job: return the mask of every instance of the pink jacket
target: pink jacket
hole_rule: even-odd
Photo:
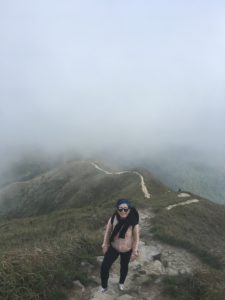
[[[127,252],[131,250],[134,252],[138,251],[139,243],[139,224],[136,224],[133,229],[132,226],[129,227],[125,235],[125,239],[119,238],[119,233],[115,236],[114,240],[112,243],[113,248],[120,252]],[[102,247],[109,246],[110,244],[110,237],[112,232],[114,228],[118,222],[117,218],[115,216],[113,224],[111,224],[111,217],[108,221],[105,232]]]

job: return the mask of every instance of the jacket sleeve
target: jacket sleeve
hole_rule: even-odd
[[[133,252],[137,252],[139,248],[140,232],[140,228],[138,223],[133,229],[133,241],[132,250]]]
[[[104,236],[102,247],[107,246],[111,245],[110,244],[110,237],[113,229],[113,225],[111,223],[111,217],[108,221],[108,223],[107,223],[105,231]]]

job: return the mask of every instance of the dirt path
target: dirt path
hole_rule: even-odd
[[[96,271],[92,278],[98,285],[94,287],[89,287],[82,291],[79,287],[75,290],[73,296],[69,300],[120,300],[134,300],[138,299],[143,300],[169,300],[169,298],[162,295],[161,286],[162,279],[164,275],[176,275],[188,273],[192,273],[193,269],[198,265],[201,265],[200,261],[194,256],[182,249],[170,246],[153,240],[150,232],[151,222],[151,218],[154,216],[151,210],[140,210],[140,217],[141,237],[140,246],[140,255],[137,260],[129,264],[129,272],[125,284],[126,290],[122,292],[118,290],[119,272],[119,258],[114,264],[111,270],[110,275],[108,289],[106,293],[102,294],[98,292],[98,288],[100,285],[99,270]],[[99,265],[100,270],[100,263],[104,257],[98,257]]]
[[[128,171],[112,172],[114,173],[105,170],[98,166],[96,163],[92,162],[90,163],[97,169],[103,172],[108,175],[120,175],[125,173],[129,173],[136,174],[138,176],[139,176],[141,183],[141,188],[144,194],[145,198],[150,198],[151,196],[151,195],[148,190],[145,184],[143,176],[138,172],[136,171]]]
[[[171,205],[167,206],[166,209],[169,210],[170,210],[175,207],[184,205],[188,205],[194,203],[198,203],[199,201],[199,199],[193,199],[189,200],[186,201],[182,202],[181,202]]]

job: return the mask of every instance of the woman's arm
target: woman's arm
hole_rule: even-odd
[[[132,251],[132,255],[131,260],[135,259],[139,254],[139,247],[140,233],[140,229],[139,224],[138,224],[134,226],[133,231],[133,240]]]
[[[102,245],[103,253],[105,254],[107,251],[109,247],[110,243],[110,238],[112,231],[113,227],[111,223],[111,218],[110,218],[106,226],[106,231],[105,229],[104,237]]]

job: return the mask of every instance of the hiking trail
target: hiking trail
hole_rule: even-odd
[[[98,166],[96,163],[92,162],[90,163],[97,169],[103,172],[108,175],[119,175],[127,173],[137,174],[135,175],[139,176],[141,183],[141,188],[144,194],[145,198],[150,198],[151,196],[151,195],[148,190],[145,184],[143,176],[138,172],[136,171],[128,171],[112,172],[114,173],[105,170]]]
[[[168,245],[153,239],[151,232],[151,220],[155,216],[151,209],[139,209],[140,221],[140,233],[139,256],[137,259],[129,264],[129,271],[125,283],[125,290],[120,292],[118,288],[119,276],[119,257],[110,269],[110,275],[108,283],[108,290],[104,293],[100,293],[98,289],[100,285],[100,266],[104,256],[96,257],[99,267],[97,270],[92,268],[94,266],[88,266],[91,270],[91,279],[97,284],[85,287],[78,281],[74,282],[74,288],[71,292],[68,300],[149,300],[170,300],[170,298],[162,294],[162,280],[165,275],[191,274],[197,265],[202,267],[202,264],[198,258],[181,248]],[[125,173],[134,173],[140,177],[142,190],[146,198],[150,198],[150,194],[145,184],[143,176],[139,173],[135,171],[111,172],[102,169],[94,162],[90,163],[97,169],[109,175],[119,175]],[[185,205],[198,202],[198,199],[183,201],[164,208],[169,210],[179,205]],[[191,195],[184,193],[180,193],[176,196],[179,198],[191,197]]]
[[[168,300],[170,299],[162,294],[161,282],[164,275],[175,275],[192,273],[193,269],[196,268],[196,265],[201,265],[201,262],[193,255],[189,253],[184,249],[178,248],[153,240],[150,231],[151,223],[151,219],[155,216],[149,208],[145,210],[139,210],[140,218],[140,229],[141,229],[139,250],[140,254],[137,260],[129,263],[129,270],[125,284],[125,290],[121,292],[118,288],[119,274],[119,257],[113,265],[111,269],[108,285],[108,289],[104,294],[99,293],[98,289],[100,285],[100,275],[99,277],[100,266],[103,259],[103,256],[96,258],[99,263],[99,269],[92,273],[92,278],[97,284],[93,287],[88,287],[84,288],[82,285],[75,288],[69,300],[134,300],[138,299],[143,300]]]

